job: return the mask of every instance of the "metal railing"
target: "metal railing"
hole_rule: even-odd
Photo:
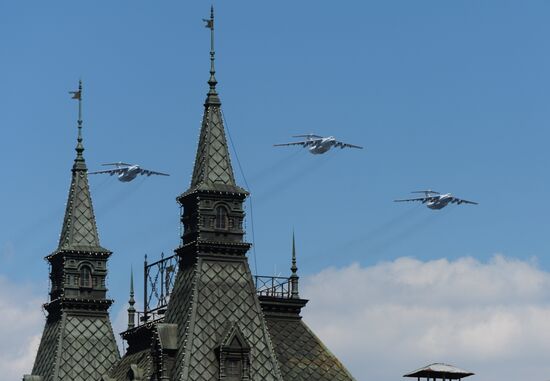
[[[291,282],[290,278],[285,277],[265,276],[254,276],[254,278],[257,295],[262,296],[266,296],[280,298],[291,298]]]
[[[147,256],[145,256],[144,267],[144,312],[138,312],[138,324],[146,322],[150,320],[157,320],[162,317],[169,302],[170,296],[173,289],[176,276],[179,264],[179,258],[176,254],[165,258],[162,252],[161,259],[148,265]]]
[[[137,311],[137,324],[141,325],[149,322],[156,321],[163,318],[167,308],[173,288],[179,266],[179,257],[175,255],[166,258],[161,253],[161,259],[152,263],[147,263],[147,256],[145,256],[144,267],[144,311]],[[278,298],[288,299],[293,297],[292,292],[292,278],[273,276],[261,276],[255,275],[254,280],[257,295]]]

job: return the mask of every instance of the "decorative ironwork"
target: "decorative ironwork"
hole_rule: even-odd
[[[179,257],[175,255],[165,258],[162,252],[160,260],[152,263],[147,263],[147,255],[145,256],[144,267],[144,311],[136,311],[138,319],[138,325],[157,320],[162,319],[166,311],[174,285],[175,280],[179,265]],[[292,278],[272,276],[254,276],[255,284],[257,295],[278,298],[288,299],[293,298],[292,289]]]
[[[142,323],[152,320],[158,320],[163,316],[166,310],[174,284],[178,269],[179,259],[177,255],[164,258],[164,253],[161,253],[161,259],[148,265],[147,256],[145,256],[144,267],[144,312],[138,312],[139,322]]]
[[[264,276],[255,276],[255,283],[256,291],[259,296],[266,296],[280,298],[292,298],[291,287],[291,279],[286,277]]]

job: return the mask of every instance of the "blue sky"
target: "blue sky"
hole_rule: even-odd
[[[550,208],[544,197],[550,192],[548,173],[550,54],[547,48],[549,1],[407,1],[372,2],[215,1],[218,87],[231,136],[252,192],[257,266],[259,274],[288,273],[292,229],[296,234],[301,276],[313,275],[331,266],[343,268],[354,263],[366,267],[408,256],[423,261],[472,257],[484,263],[498,253],[517,260],[534,262],[543,271],[550,271],[548,231]],[[1,60],[0,65],[1,140],[0,157],[4,181],[0,191],[0,274],[15,284],[31,285],[47,300],[47,266],[43,258],[57,247],[68,189],[76,135],[77,104],[67,95],[84,79],[84,155],[91,171],[104,162],[127,161],[172,174],[169,178],[146,178],[125,184],[107,176],[89,178],[102,245],[114,251],[110,264],[110,294],[117,302],[112,311],[116,315],[126,301],[130,265],[139,270],[145,253],[153,258],[172,251],[179,243],[179,210],[174,198],[188,188],[207,88],[209,36],[200,19],[208,16],[209,3],[168,1],[60,2],[1,2],[0,7]],[[364,150],[343,150],[316,157],[298,148],[274,148],[271,144],[289,141],[292,134],[312,132],[365,146]],[[437,212],[418,206],[392,203],[393,199],[407,196],[409,191],[430,188],[480,202],[479,206],[450,207]],[[232,151],[238,182],[244,184]]]

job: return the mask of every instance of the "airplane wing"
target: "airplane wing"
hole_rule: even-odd
[[[102,174],[107,173],[111,175],[116,174],[121,174],[125,172],[126,168],[118,168],[116,169],[104,170],[92,172],[87,173],[91,175],[94,174]]]
[[[140,174],[148,176],[154,175],[169,176],[169,174],[153,171],[141,168],[140,169]]]
[[[456,203],[458,205],[465,203],[463,204],[469,204],[478,205],[478,203],[476,202],[465,200],[454,197],[453,197],[450,202],[452,203]]]
[[[338,141],[335,141],[334,144],[335,147],[339,147],[342,149],[347,147],[350,148],[354,148],[363,149],[363,147],[346,143]]]
[[[436,197],[421,197],[421,198],[403,199],[398,199],[393,201],[396,202],[404,202],[415,201],[419,201],[423,203],[423,204],[427,202],[434,201],[435,201]]]
[[[321,139],[317,139],[315,140],[308,140],[304,141],[287,143],[279,144],[274,144],[274,146],[291,146],[300,145],[304,147],[310,146],[319,141]]]

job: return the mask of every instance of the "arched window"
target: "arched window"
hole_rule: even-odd
[[[217,206],[215,210],[215,228],[217,229],[221,229],[226,230],[228,226],[228,214],[226,208],[222,206]]]
[[[92,276],[91,269],[90,267],[85,265],[81,267],[80,272],[80,286],[83,287],[92,287]]]

